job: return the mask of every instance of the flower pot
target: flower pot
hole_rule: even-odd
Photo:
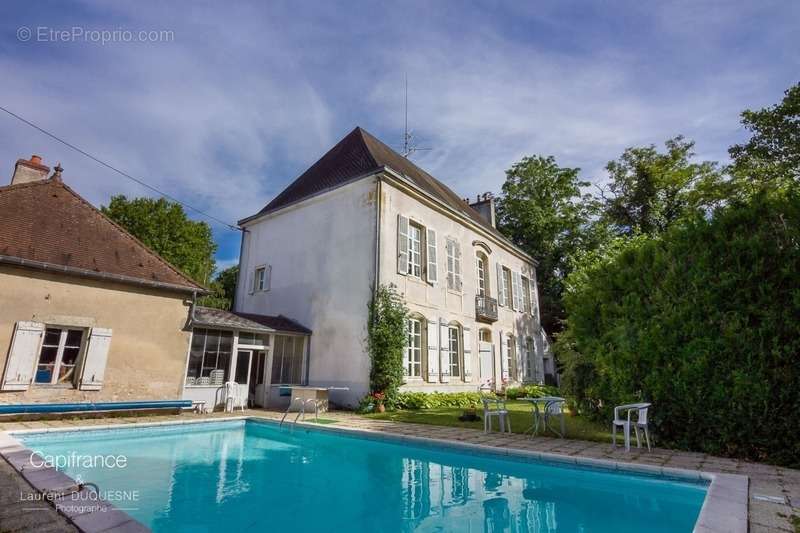
[[[380,413],[384,413],[386,409],[383,403],[378,403],[376,406],[376,412]]]

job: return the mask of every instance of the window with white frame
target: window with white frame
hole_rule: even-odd
[[[257,292],[269,291],[270,287],[271,267],[272,266],[266,265],[255,268],[252,286],[252,291]]]
[[[510,379],[515,381],[517,376],[516,361],[515,338],[510,335],[505,338],[506,346],[506,363],[509,373]]]
[[[527,277],[523,276],[521,278],[523,305],[523,312],[530,314],[532,310],[531,303],[531,298],[530,283]]]
[[[460,368],[460,337],[461,339],[460,328],[457,326],[448,326],[448,363],[451,377],[458,377],[461,375]]]
[[[275,335],[272,368],[272,384],[292,384],[297,385],[302,384],[304,353],[304,346],[305,338],[301,336]]]
[[[447,265],[447,279],[448,289],[456,291],[460,291],[462,286],[461,273],[461,255],[460,244],[455,239],[446,239]]]
[[[422,377],[422,321],[415,318],[408,318],[407,323],[406,370],[406,375],[410,377]]]
[[[409,222],[408,233],[408,266],[407,271],[409,275],[420,278],[422,277],[422,240],[423,230],[421,226]]]
[[[477,295],[483,297],[488,296],[488,288],[489,284],[488,275],[488,262],[486,258],[482,253],[478,253],[476,257],[477,279]]]
[[[76,369],[83,342],[84,330],[53,327],[46,327],[37,363],[34,384],[53,384],[74,385]]]
[[[534,341],[532,337],[528,337],[525,342],[526,374],[527,379],[535,379],[535,354]]]
[[[511,272],[508,268],[504,267],[502,269],[502,280],[504,292],[504,305],[511,307],[513,299],[512,283],[512,279]]]
[[[230,331],[196,328],[193,331],[189,362],[187,368],[187,385],[202,385],[207,386],[222,385],[226,380],[230,379],[229,372],[231,360],[233,333]]]

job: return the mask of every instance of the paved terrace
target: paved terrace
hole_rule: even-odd
[[[485,434],[479,430],[406,423],[370,419],[346,412],[332,412],[322,415],[327,419],[335,419],[339,425],[362,430],[510,448],[658,466],[743,475],[749,476],[749,533],[780,532],[798,532],[791,520],[791,514],[800,517],[800,470],[791,469],[712,456],[704,454],[654,448],[652,452],[634,449],[628,454],[621,448],[614,449],[608,444],[576,440],[565,440],[541,436],[534,438],[517,434]],[[36,532],[75,531],[66,520],[49,507],[33,512],[28,510],[31,506],[20,500],[20,494],[33,490],[5,461],[0,460],[0,532],[32,531]],[[113,418],[80,419],[19,422],[0,422],[0,432],[10,430],[52,428],[157,422],[206,418],[217,419],[242,415],[279,420],[283,413],[260,410],[249,410],[228,415],[221,413],[206,415],[191,414]],[[768,496],[784,503],[765,501],[759,496]]]

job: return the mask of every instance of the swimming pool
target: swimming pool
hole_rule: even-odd
[[[27,447],[64,463],[61,469],[73,477],[95,483],[101,491],[124,496],[125,504],[113,502],[155,532],[256,531],[511,531],[515,532],[612,531],[692,532],[707,491],[707,482],[693,482],[489,455],[473,452],[382,440],[306,428],[281,429],[273,423],[250,420],[26,434],[16,435]],[[111,456],[125,457],[125,465],[96,459]]]

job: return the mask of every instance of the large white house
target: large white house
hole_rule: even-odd
[[[369,301],[377,284],[395,284],[411,311],[404,365],[407,390],[442,391],[476,391],[482,387],[500,388],[520,382],[541,382],[554,371],[545,333],[540,326],[534,260],[504,237],[495,228],[493,199],[487,194],[472,204],[362,129],[357,127],[259,212],[239,222],[243,230],[239,280],[235,300],[235,312],[284,316],[308,327],[312,332],[302,371],[293,378],[309,385],[348,387],[350,392],[331,396],[336,403],[351,405],[369,391],[369,360],[365,340]],[[274,388],[286,383],[269,383]]]

